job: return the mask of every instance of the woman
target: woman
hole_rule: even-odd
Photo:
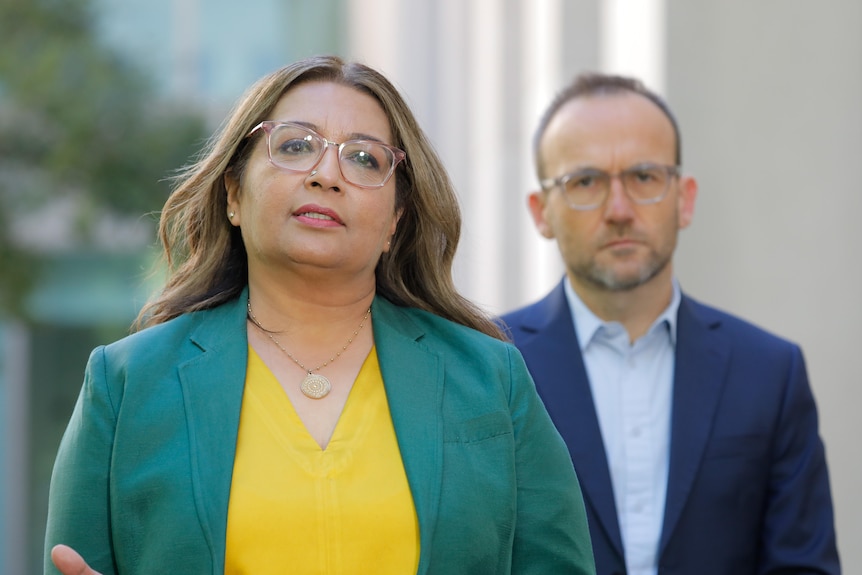
[[[502,338],[495,324],[456,293],[451,278],[451,266],[461,225],[454,192],[440,161],[399,94],[385,78],[369,68],[330,57],[304,60],[265,77],[249,90],[199,160],[182,174],[161,215],[160,234],[170,274],[164,290],[140,312],[137,333],[92,352],[78,403],[60,448],[52,479],[46,545],[46,572],[55,572],[51,554],[63,573],[90,573],[72,548],[100,573],[419,573],[423,574],[594,573],[592,555],[580,491],[567,451],[537,396],[520,354]]]

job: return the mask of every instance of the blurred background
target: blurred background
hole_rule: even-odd
[[[819,409],[835,501],[839,546],[846,573],[862,573],[862,495],[862,460],[860,456],[862,379],[853,358],[862,348],[862,245],[856,216],[862,212],[862,2],[855,0],[373,0],[0,0],[0,434],[0,574],[40,574],[47,491],[54,454],[76,398],[90,349],[127,334],[130,322],[159,279],[149,274],[154,256],[156,214],[169,192],[168,178],[200,148],[247,86],[261,76],[299,57],[328,52],[363,61],[383,71],[402,91],[449,168],[463,204],[464,226],[455,279],[462,291],[493,314],[542,297],[563,275],[554,245],[540,238],[526,214],[526,194],[536,186],[529,147],[534,125],[556,91],[581,70],[601,70],[636,75],[667,98],[682,126],[684,170],[699,179],[700,190],[694,224],[682,234],[675,267],[684,290],[693,296],[743,316],[803,345]]]

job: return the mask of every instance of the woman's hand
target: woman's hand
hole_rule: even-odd
[[[71,548],[65,545],[60,544],[53,547],[51,553],[51,558],[54,564],[63,575],[101,575],[89,567],[89,566],[79,554]]]

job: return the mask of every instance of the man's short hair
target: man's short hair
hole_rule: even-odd
[[[560,91],[543,114],[534,135],[533,148],[535,166],[540,178],[544,177],[539,156],[539,151],[542,137],[553,118],[564,105],[573,100],[586,97],[616,95],[630,93],[639,95],[644,97],[656,105],[670,121],[674,132],[676,142],[675,161],[677,166],[681,165],[681,137],[677,122],[669,107],[663,98],[649,89],[637,78],[591,72],[579,75],[567,86]]]

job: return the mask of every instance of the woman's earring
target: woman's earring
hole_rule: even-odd
[[[236,212],[232,211],[230,212],[229,213],[229,219],[233,219],[235,215],[235,213]]]

